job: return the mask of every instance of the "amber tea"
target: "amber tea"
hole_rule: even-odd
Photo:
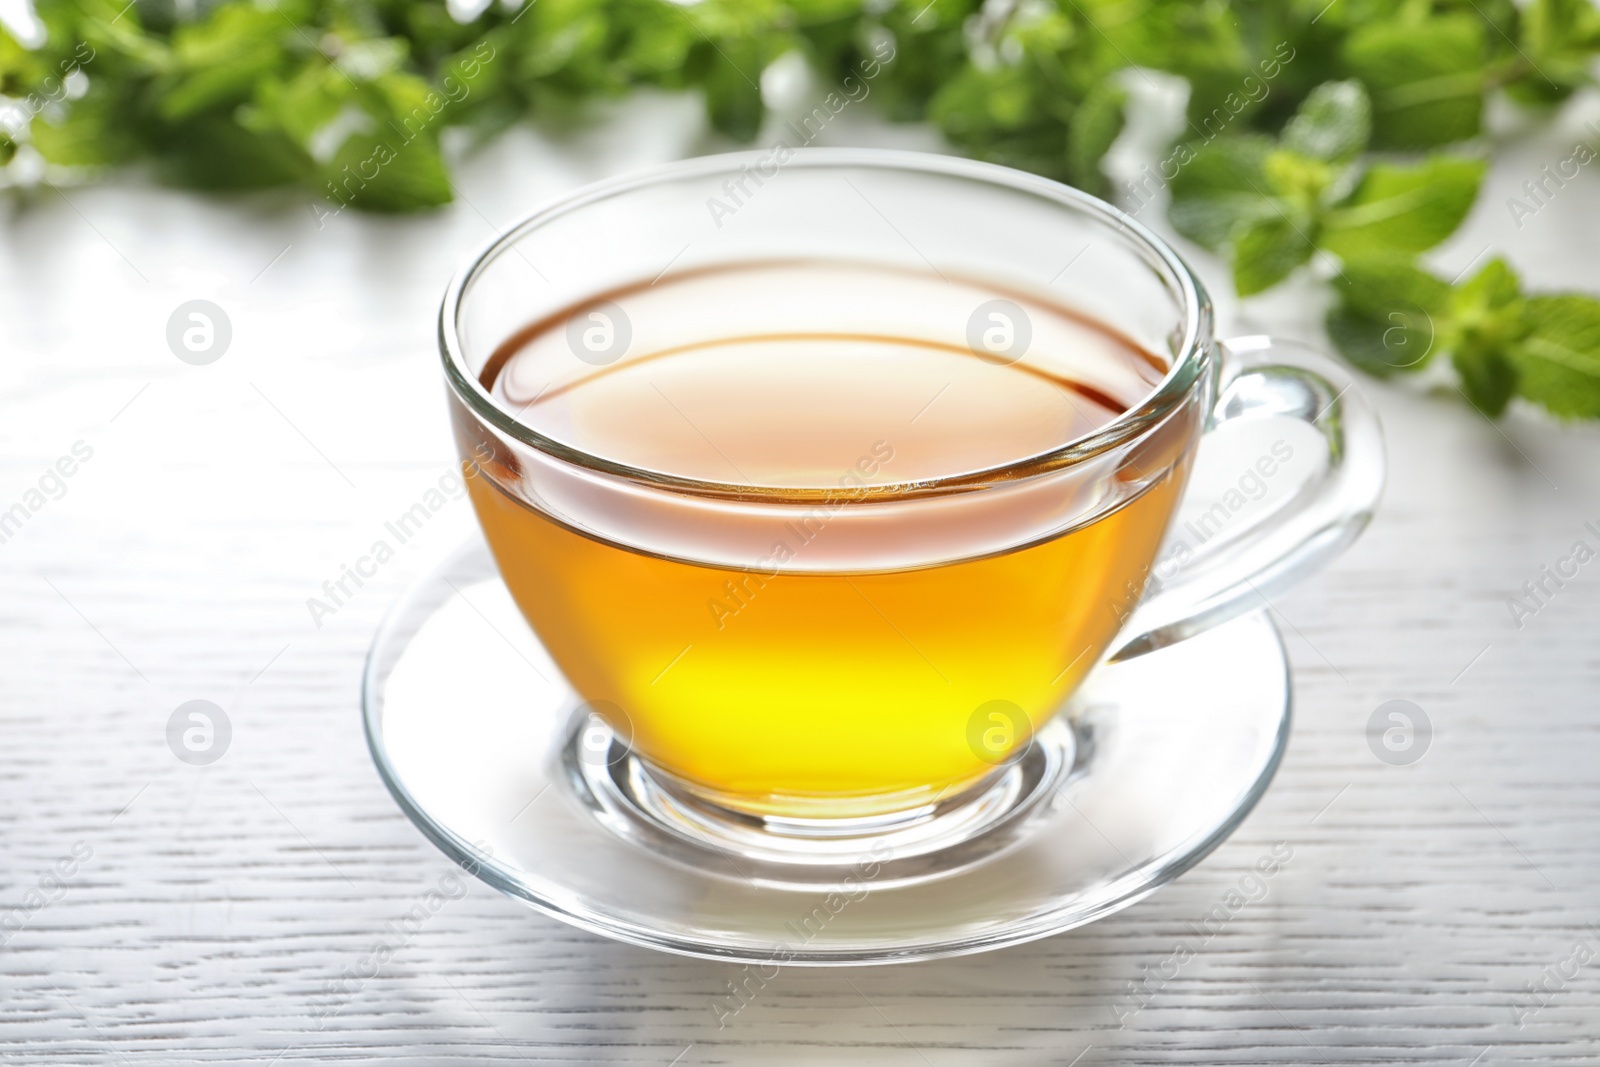
[[[955,792],[992,771],[1062,704],[1112,641],[1138,592],[1184,486],[1191,433],[1138,491],[1034,538],[929,562],[900,560],[889,526],[879,535],[851,509],[888,502],[930,480],[1027,461],[1107,424],[1141,401],[1165,374],[1168,362],[1087,317],[1032,295],[913,271],[823,262],[778,262],[685,271],[588,302],[530,325],[502,345],[481,372],[498,405],[533,430],[617,465],[722,484],[756,500],[794,500],[793,517],[776,526],[759,555],[738,559],[628,545],[486,476],[467,480],[485,534],[513,597],[571,683],[586,700],[621,710],[634,747],[649,763],[725,804],[755,813],[795,810],[814,798],[864,815]]]

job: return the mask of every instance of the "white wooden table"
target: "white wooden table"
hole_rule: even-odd
[[[1521,412],[1494,427],[1451,396],[1365,382],[1386,420],[1393,475],[1382,514],[1352,553],[1278,604],[1296,672],[1297,722],[1289,754],[1268,797],[1229,842],[1182,880],[1122,914],[1069,934],[986,956],[869,971],[786,971],[721,1031],[713,1007],[738,969],[617,945],[537,915],[473,881],[419,924],[400,921],[455,871],[398,812],[369,764],[357,712],[358,669],[380,615],[399,589],[471,528],[467,505],[456,500],[319,628],[305,604],[436,482],[451,460],[433,341],[435,303],[457,258],[542,198],[627,167],[707,149],[689,103],[646,100],[573,142],[521,132],[461,166],[460,202],[435,216],[394,220],[343,214],[320,229],[299,193],[206,200],[133,179],[0,202],[0,511],[23,502],[27,520],[0,547],[0,1058],[10,1063],[546,1063],[709,1064],[1600,1063],[1600,562],[1588,564],[1519,630],[1505,600],[1600,526],[1600,431],[1560,428]],[[1589,99],[1550,132],[1509,135],[1476,216],[1438,257],[1452,271],[1495,243],[1540,287],[1599,287],[1600,184],[1589,175],[1517,231],[1502,203],[1541,163],[1564,159],[1600,101]],[[233,324],[229,351],[208,367],[180,363],[164,342],[168,315],[191,298],[217,302]],[[1367,746],[1367,718],[1388,699],[1414,700],[1433,721],[1431,748],[1410,767],[1382,763]],[[233,730],[225,755],[200,768],[177,760],[166,739],[169,716],[193,698],[222,706]],[[1296,287],[1224,320],[1315,337],[1314,291]],[[1279,842],[1293,853],[1283,870],[1201,944],[1194,929]],[[828,139],[921,144],[926,134],[865,128],[846,117]],[[1179,940],[1199,946],[1194,958],[1135,999],[1128,984],[1158,974]],[[80,440],[93,454],[58,483],[44,474]],[[380,945],[393,959],[363,975]],[[342,1011],[323,1018],[343,978]]]

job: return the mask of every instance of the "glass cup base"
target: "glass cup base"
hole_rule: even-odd
[[[375,636],[362,685],[367,739],[380,775],[404,812],[436,846],[488,885],[572,925],[625,942],[704,958],[788,965],[872,964],[960,955],[1024,942],[1080,926],[1134,903],[1199,862],[1232,832],[1264,791],[1281,758],[1289,726],[1289,672],[1276,630],[1261,614],[1240,618],[1176,645],[1098,669],[1026,752],[961,794],[890,818],[793,820],[749,815],[716,804],[642,760],[583,708],[518,612],[481,539],[474,538],[419,581],[398,603]]]
[[[1045,726],[1023,752],[957,794],[889,814],[847,817],[794,817],[753,814],[718,802],[633,752],[609,729],[578,709],[569,721],[563,762],[583,801],[602,814],[601,822],[644,847],[658,847],[662,833],[699,848],[762,865],[769,877],[790,866],[784,881],[818,883],[869,854],[891,859],[897,865],[939,852],[939,867],[947,871],[974,859],[1005,839],[998,831],[1006,822],[1023,817],[1071,773],[1079,747],[1072,727],[1058,718]]]

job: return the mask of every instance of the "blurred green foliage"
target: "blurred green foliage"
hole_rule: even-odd
[[[1247,295],[1271,288],[1320,254],[1333,266],[1336,302],[1328,317],[1329,336],[1351,361],[1377,374],[1412,373],[1447,352],[1463,394],[1489,415],[1520,394],[1565,417],[1600,417],[1600,304],[1584,296],[1524,297],[1514,273],[1498,260],[1453,288],[1414,262],[1451,234],[1473,206],[1485,168],[1481,135],[1486,99],[1499,93],[1521,108],[1548,111],[1590,82],[1600,44],[1600,9],[1582,0],[1148,0],[498,0],[469,18],[429,0],[34,0],[46,40],[33,48],[0,31],[0,167],[31,146],[50,168],[101,168],[148,160],[166,180],[208,190],[308,185],[328,201],[325,210],[414,211],[450,202],[453,192],[439,134],[454,125],[486,138],[525,118],[572,123],[593,103],[643,86],[699,92],[712,127],[738,142],[757,137],[766,116],[761,74],[778,58],[798,53],[826,87],[871,73],[874,105],[893,120],[932,122],[958,150],[1116,198],[1101,161],[1122,130],[1131,79],[1162,71],[1188,81],[1187,127],[1145,186],[1167,187],[1176,230],[1231,259],[1236,289]]]

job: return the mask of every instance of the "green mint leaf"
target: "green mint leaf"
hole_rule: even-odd
[[[34,52],[24,48],[0,23],[0,94],[16,97],[26,97],[30,86],[43,76],[40,59]]]
[[[1372,119],[1371,104],[1365,89],[1358,80],[1326,82],[1313,90],[1284,128],[1282,146],[1303,156],[1330,162],[1347,162],[1359,154],[1366,146],[1371,134]]]
[[[177,184],[212,190],[233,190],[263,188],[305,181],[311,174],[311,165],[303,150],[288,137],[274,131],[263,133],[245,128],[230,118],[205,115],[180,123],[164,125],[154,135],[164,177]]]
[[[1098,162],[1120,131],[1123,93],[1106,75],[1126,62],[1103,35],[1093,34],[1079,22],[1083,12],[1055,4],[988,5],[966,25],[970,62],[929,104],[929,115],[951,141],[977,157],[1104,190]],[[1105,25],[1108,32],[1121,33],[1120,17],[1111,17]]]
[[[1300,56],[1295,44],[1299,35],[1281,15],[1263,7],[1257,10],[1263,18],[1240,19],[1238,10],[1219,4],[1178,3],[1122,9],[1137,14],[1130,24],[1146,28],[1148,38],[1143,47],[1129,48],[1134,63],[1181,75],[1191,84],[1186,116],[1189,135],[1206,142],[1223,134],[1280,125],[1286,116],[1284,109],[1308,87],[1287,88],[1300,80],[1287,72]],[[1271,115],[1271,121],[1261,122],[1263,112]]]
[[[1488,63],[1487,32],[1482,18],[1474,12],[1439,16],[1416,22],[1404,19],[1386,19],[1357,28],[1345,42],[1341,55],[1345,68],[1365,83],[1373,99],[1373,141],[1376,148],[1412,149],[1445,144],[1475,136],[1480,132]]]
[[[882,15],[883,41],[893,43],[892,61],[886,62],[874,82],[876,95],[885,115],[896,121],[917,121],[925,118],[930,100],[965,69],[968,62],[966,41],[963,26],[979,5],[973,0],[934,0],[923,9],[912,10],[909,5],[895,5]],[[874,51],[863,44],[860,49],[862,57]]]
[[[99,68],[103,79],[113,70],[116,79],[124,84],[136,78],[160,74],[170,74],[177,66],[169,40],[144,30],[143,5],[115,10],[103,0],[82,0],[80,17],[67,26],[44,15],[45,5],[40,7],[41,19],[51,27],[52,42],[59,40],[63,45],[62,56],[69,52],[72,57]],[[289,23],[283,23],[283,29],[290,30]]]
[[[1053,5],[1077,17],[1074,22],[1080,36],[1092,38],[1089,44],[1116,50],[1121,61],[1117,65],[1135,65],[1176,71],[1174,64],[1183,63],[1186,45],[1191,58],[1199,59],[1199,67],[1214,58],[1218,41],[1227,41],[1226,49],[1235,36],[1214,7],[1199,19],[1180,19],[1181,8],[1201,6],[1155,3],[1127,6],[1103,0],[1090,0],[1075,7],[1067,3]],[[1220,26],[1222,37],[1210,36],[1198,24],[1207,20]]]
[[[692,47],[703,39],[691,21],[674,5],[631,0],[625,5],[626,19],[616,28],[625,31],[625,41],[618,53],[618,63],[634,78],[679,87]]]
[[[950,141],[977,158],[1075,182],[1074,161],[1094,180],[1098,180],[1098,141],[1109,148],[1112,124],[1121,125],[1110,90],[1085,113],[1085,104],[1073,105],[1071,96],[1062,94],[1049,101],[1040,95],[1040,83],[1035,73],[1025,66],[1003,66],[987,71],[970,68],[951,82],[929,103],[929,116]],[[1073,120],[1081,120],[1076,139],[1072,132]]]
[[[1521,13],[1522,45],[1530,50],[1536,58],[1542,56],[1559,56],[1564,52],[1600,44],[1600,10],[1587,0],[1532,0]]]
[[[951,140],[964,145],[975,145],[998,139],[1006,133],[1020,129],[1027,125],[1034,114],[1033,79],[1020,67],[1008,66],[989,71],[969,68],[947,84],[929,103],[929,116]]]
[[[1303,211],[1320,215],[1325,192],[1341,177],[1342,167],[1280,147],[1268,155],[1264,168],[1269,187]]]
[[[91,84],[91,92],[71,104],[60,124],[51,122],[43,113],[34,117],[29,127],[32,144],[49,163],[65,166],[109,166],[124,162],[136,156],[139,146],[129,127],[129,111],[126,100],[120,99],[111,88]]]
[[[608,34],[605,14],[594,0],[529,0],[529,4],[516,24],[518,47],[516,60],[518,77],[525,81],[549,78],[570,68],[581,67],[585,57],[602,49]]]
[[[1374,375],[1384,376],[1421,370],[1439,348],[1441,327],[1448,326],[1450,286],[1399,255],[1346,262],[1334,284],[1341,302],[1327,313],[1326,325],[1331,341],[1352,363]]]
[[[1588,0],[1532,0],[1521,14],[1520,42],[1515,53],[1506,59],[1512,73],[1507,85],[1508,94],[1522,103],[1548,105],[1564,101],[1577,89],[1592,82],[1591,70],[1595,51],[1600,45],[1600,11]]]
[[[1301,227],[1281,215],[1247,222],[1233,237],[1233,272],[1236,290],[1242,296],[1254,295],[1281,282],[1297,267],[1309,260],[1314,250]]]
[[[1459,349],[1452,353],[1452,361],[1458,375],[1462,392],[1473,405],[1485,415],[1495,419],[1503,412],[1518,385],[1516,369],[1503,353],[1497,349],[1468,347]]]
[[[1272,199],[1257,193],[1220,193],[1173,198],[1168,209],[1168,220],[1179,233],[1200,245],[1215,251],[1221,249],[1235,230],[1252,221],[1276,216]]]
[[[1106,196],[1110,185],[1101,170],[1101,161],[1124,128],[1124,109],[1127,99],[1127,92],[1113,80],[1107,79],[1098,84],[1085,98],[1073,115],[1068,129],[1067,173],[1073,184],[1096,195]]]
[[[1452,10],[1456,13],[1476,15],[1484,24],[1486,38],[1490,43],[1490,50],[1497,54],[1512,50],[1512,42],[1517,38],[1520,22],[1519,0],[1447,0],[1434,6],[1439,9]]]
[[[1559,416],[1569,418],[1600,418],[1600,301],[1588,296],[1574,294],[1529,297],[1524,310],[1529,333],[1509,349],[1510,359],[1517,370],[1517,392]]]
[[[475,42],[485,35],[487,19],[484,14],[469,22],[456,21],[447,5],[424,3],[403,3],[391,8],[392,14],[385,22],[386,31],[409,42],[408,54],[424,69],[433,70],[444,65],[448,57],[463,50],[469,51]]]
[[[1329,338],[1341,355],[1362,370],[1379,377],[1415,372],[1425,366],[1436,351],[1433,322],[1426,315],[1414,310],[1393,310],[1382,316],[1369,315],[1342,305],[1329,310],[1324,321]]]
[[[1420,252],[1432,247],[1453,233],[1470,210],[1476,198],[1486,167],[1482,161],[1448,157],[1433,157],[1420,164],[1405,167],[1379,163],[1367,170],[1350,196],[1324,217],[1323,246],[1344,258],[1395,252]]]
[[[217,6],[205,22],[180,27],[173,35],[173,54],[178,68],[169,75],[158,109],[163,120],[178,121],[206,111],[237,105],[250,97],[256,82],[277,70],[287,56],[279,42],[285,32],[294,32],[283,16],[269,8],[237,3]]]
[[[1503,316],[1522,296],[1520,279],[1504,259],[1497,257],[1485,264],[1473,278],[1456,286],[1451,296],[1452,313],[1469,324],[1475,324]]]
[[[453,200],[453,190],[435,139],[425,131],[411,136],[403,129],[382,131],[379,135],[361,134],[350,136],[321,171],[323,193],[337,204],[369,211],[399,213],[439,206]]]
[[[465,47],[441,59],[435,71],[433,87],[449,101],[448,124],[476,123],[481,127],[506,108],[506,91],[511,65],[506,58],[509,47],[509,35],[503,30],[495,30],[485,34]]]
[[[1182,142],[1169,158],[1178,171],[1168,182],[1172,197],[1167,217],[1177,231],[1206,248],[1221,248],[1239,227],[1254,221],[1279,217],[1265,173],[1266,160],[1273,150],[1273,142],[1262,135],[1224,137],[1198,147]]]
[[[1472,404],[1491,418],[1502,413],[1517,386],[1518,370],[1509,356],[1529,329],[1519,278],[1503,259],[1491,260],[1477,275],[1453,289],[1449,301],[1449,334],[1446,339],[1464,393]]]
[[[707,115],[713,127],[730,138],[743,142],[753,139],[759,131],[764,113],[764,106],[759,87],[760,73],[764,66],[763,58],[754,47],[739,48],[731,41],[706,56],[701,82],[704,94]]]
[[[1392,254],[1355,259],[1345,262],[1333,285],[1343,304],[1357,311],[1382,316],[1396,309],[1411,310],[1446,316],[1450,313],[1451,286],[1418,266],[1409,257]]]
[[[348,77],[318,56],[310,60],[296,73],[287,79],[272,77],[264,79],[257,86],[253,103],[242,109],[240,120],[249,129],[263,133],[274,129],[283,132],[304,148],[308,149],[317,133],[336,118],[357,92]]]
[[[455,117],[455,108],[470,95],[470,91],[463,82],[453,81],[450,86],[437,87],[412,74],[396,71],[378,76],[363,94],[366,111],[376,120],[373,129],[367,131],[389,142],[397,152],[404,145],[423,138],[436,143],[439,131]]]

